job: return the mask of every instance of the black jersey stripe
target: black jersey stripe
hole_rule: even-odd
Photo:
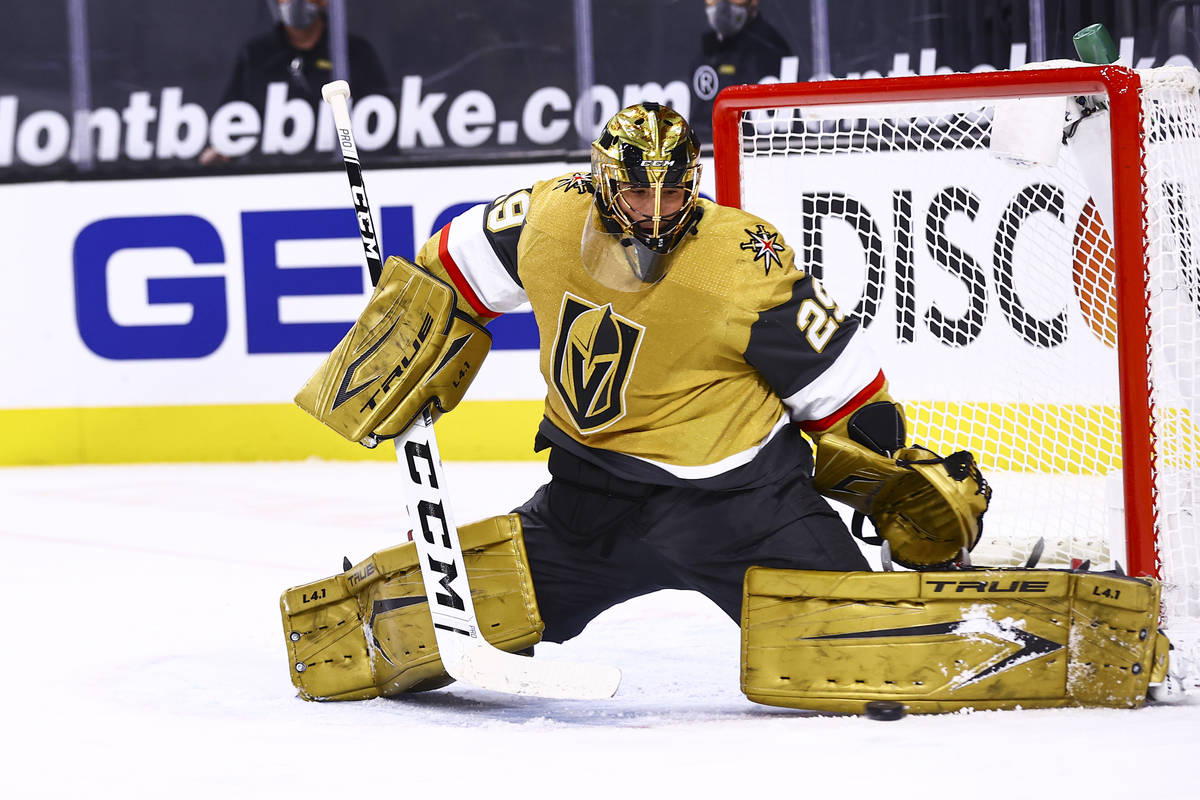
[[[487,205],[482,216],[482,225],[483,233],[493,251],[513,281],[523,289],[524,286],[518,274],[517,263],[518,243],[525,226],[524,220],[518,225],[495,231],[489,229],[489,220],[494,208],[501,207],[514,195],[522,192],[529,196],[531,188],[512,192],[496,199]]]
[[[611,450],[590,447],[577,441],[561,430],[548,419],[543,418],[537,433],[554,447],[561,448],[621,479],[645,484],[665,486],[684,486],[717,491],[732,491],[766,485],[779,480],[780,476],[799,470],[811,473],[813,462],[811,449],[794,424],[783,425],[774,436],[764,443],[751,461],[714,476],[699,478],[684,478],[645,460]]]
[[[833,320],[832,311],[824,323],[813,323],[807,330],[800,327],[801,307],[808,301],[823,309],[814,292],[811,275],[795,281],[791,297],[785,303],[762,312],[752,327],[744,358],[761,373],[776,394],[788,398],[823,374],[843,351],[859,326],[857,318],[849,316],[839,323]],[[834,327],[827,341],[821,339],[821,330],[826,323]],[[812,343],[815,338],[821,344],[819,348]]]

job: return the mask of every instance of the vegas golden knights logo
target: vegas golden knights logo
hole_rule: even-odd
[[[554,384],[580,432],[585,433],[596,431],[621,418],[625,414],[624,393],[644,328],[614,313],[610,304],[596,306],[568,293],[562,303],[554,348],[552,369]]]

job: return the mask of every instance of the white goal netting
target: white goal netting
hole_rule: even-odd
[[[1192,69],[1166,68],[1139,73],[1142,88],[1132,104],[1101,91],[1048,86],[1045,70],[1028,73],[1028,83],[997,90],[986,76],[934,76],[916,100],[908,78],[903,103],[879,93],[870,96],[813,94],[781,85],[780,97],[740,114],[740,153],[718,154],[717,170],[739,170],[741,206],[779,226],[801,263],[821,277],[842,306],[859,314],[884,363],[894,397],[905,403],[913,440],[945,454],[964,447],[974,452],[995,490],[975,564],[1022,565],[1039,537],[1047,543],[1041,566],[1131,567],[1144,574],[1157,568],[1163,581],[1168,629],[1195,656],[1200,610],[1200,529],[1196,518],[1200,481],[1200,384],[1200,76]]]

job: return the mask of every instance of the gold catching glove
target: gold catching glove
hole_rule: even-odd
[[[964,450],[943,458],[921,446],[905,447],[906,433],[903,408],[892,400],[884,385],[866,404],[825,431],[813,434],[816,440],[814,485],[819,492],[856,510],[852,532],[869,544],[889,543],[893,560],[907,567],[925,569],[948,565],[958,559],[962,550],[969,551],[978,543],[991,492],[972,455]],[[870,519],[879,537],[873,538],[861,535],[862,517]]]
[[[991,492],[970,452],[962,451],[943,458],[922,447],[903,448],[890,457],[874,452],[844,437],[828,434],[819,439],[814,483],[822,494],[845,503],[872,521],[879,537],[889,543],[894,561],[910,568],[933,568],[955,561],[963,549],[970,551],[978,543]]]

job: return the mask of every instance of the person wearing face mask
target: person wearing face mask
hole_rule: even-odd
[[[269,85],[281,83],[287,86],[287,99],[303,99],[317,109],[321,101],[321,87],[334,78],[326,10],[329,0],[272,0],[277,3],[278,21],[271,30],[251,38],[242,46],[221,104],[237,101],[249,102],[263,115]],[[389,86],[380,58],[370,43],[361,37],[351,34],[347,38],[350,74],[349,79],[357,97],[375,94],[388,94]],[[201,163],[222,163],[229,160],[210,146],[200,157]]]
[[[764,76],[780,74],[780,59],[794,54],[789,44],[759,12],[759,0],[704,0],[709,29],[701,37],[700,54],[692,69],[692,88],[694,100],[690,117],[697,133],[706,140],[711,131],[712,102],[719,90],[732,85],[758,83]]]

